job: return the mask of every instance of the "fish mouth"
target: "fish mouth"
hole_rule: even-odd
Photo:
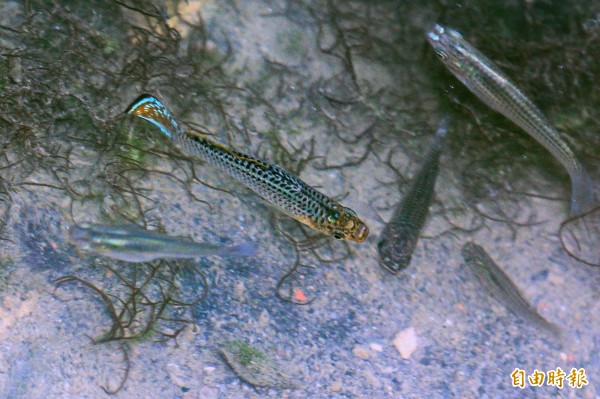
[[[426,30],[426,35],[428,39],[432,42],[438,42],[440,41],[441,37],[445,32],[445,28],[439,24],[435,23],[434,25]]]
[[[389,272],[394,275],[396,275],[407,266],[402,266],[390,258],[381,258],[380,261],[380,265]]]
[[[352,233],[350,238],[351,240],[356,242],[361,243],[365,241],[369,234],[369,230],[367,226],[366,225],[361,223],[359,227]]]
[[[91,237],[89,233],[86,229],[87,225],[82,223],[80,226],[74,225],[69,229],[69,241],[74,244],[80,246],[88,242]]]

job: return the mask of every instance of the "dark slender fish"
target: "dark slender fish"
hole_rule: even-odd
[[[304,182],[278,166],[239,152],[213,141],[203,134],[193,131],[181,129],[160,101],[151,95],[142,95],[127,109],[126,113],[135,115],[150,122],[160,129],[162,133],[173,140],[191,154],[221,169],[226,173],[251,189],[264,199],[295,219],[324,234],[340,239],[362,242],[367,238],[369,230],[352,209],[343,206],[309,186]]]
[[[433,142],[429,149],[422,166],[413,179],[407,193],[398,206],[389,222],[385,227],[381,235],[381,240],[378,244],[381,265],[394,274],[409,266],[412,255],[415,249],[422,229],[426,221],[433,195],[439,167],[439,162],[443,141],[448,129],[448,118],[444,118],[441,122]]]
[[[557,131],[542,113],[509,79],[496,65],[469,43],[455,30],[437,24],[427,34],[427,38],[441,60],[450,71],[481,100],[491,108],[505,116],[528,133],[558,159],[570,175],[572,186],[571,211],[576,214],[582,213],[593,208],[595,202],[593,185],[589,176],[570,148]]]
[[[542,317],[536,310],[525,298],[519,289],[510,278],[491,258],[482,247],[475,243],[471,242],[467,242],[462,249],[462,254],[465,261],[475,274],[480,281],[492,295],[508,309],[518,317],[528,320],[537,326],[545,329],[557,337],[561,338],[561,332],[559,328]]]
[[[168,259],[182,259],[213,255],[248,256],[253,256],[257,249],[251,245],[228,246],[194,242],[184,239],[146,230],[138,226],[129,225],[121,226],[113,226],[97,224],[83,223],[72,226],[69,232],[69,239],[71,243],[82,249],[115,259],[130,262],[145,262],[161,258]]]

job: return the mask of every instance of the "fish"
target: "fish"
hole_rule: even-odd
[[[278,166],[252,156],[237,151],[212,140],[200,132],[182,129],[161,102],[154,96],[144,93],[130,105],[125,112],[143,119],[158,127],[162,133],[171,139],[188,153],[222,170],[231,177],[248,187],[262,198],[298,221],[323,234],[337,238],[361,243],[365,241],[369,233],[368,227],[360,220],[355,211],[342,205],[311,187],[303,181]]]
[[[419,239],[420,233],[426,221],[434,192],[434,188],[438,173],[440,156],[444,139],[448,130],[449,118],[445,117],[441,121],[433,141],[419,170],[414,177],[406,194],[395,210],[393,215],[381,234],[381,239],[378,244],[380,264],[390,272],[396,274],[408,267]]]
[[[90,223],[82,223],[69,228],[69,240],[72,244],[85,251],[90,251],[114,259],[129,262],[138,263],[152,261],[158,259],[179,259],[194,258],[211,255],[244,256],[254,256],[256,252],[255,246],[248,244],[229,246],[193,242],[183,238],[171,236],[147,230],[135,225],[114,226]]]
[[[546,117],[506,75],[490,60],[472,45],[465,40],[462,35],[455,30],[436,24],[433,28],[427,32],[427,38],[439,58],[455,77],[459,79],[464,85],[489,107],[503,115],[525,131],[550,152],[563,166],[567,171],[571,180],[571,213],[580,214],[594,207],[595,201],[593,183],[589,175],[557,130]]]
[[[562,334],[561,330],[555,325],[551,323],[538,313],[534,307],[526,300],[523,294],[501,267],[499,267],[481,246],[473,242],[467,242],[462,248],[462,255],[466,263],[477,277],[481,283],[497,301],[501,302],[507,309],[518,317],[524,319],[549,332],[554,336],[561,338]]]
[[[291,368],[275,359],[270,355],[252,346],[248,343],[240,340],[232,340],[224,342],[219,351],[220,353],[238,376],[239,378],[256,387],[265,387],[285,389],[288,388],[300,388],[293,380],[286,370]]]

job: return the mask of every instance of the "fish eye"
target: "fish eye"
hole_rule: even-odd
[[[340,215],[338,211],[334,211],[330,213],[327,218],[328,222],[333,223],[339,219]]]
[[[446,53],[444,51],[440,50],[436,50],[436,54],[440,60],[444,61],[447,57]]]

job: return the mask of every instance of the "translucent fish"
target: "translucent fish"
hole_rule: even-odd
[[[194,258],[211,255],[232,256],[253,256],[256,252],[255,246],[251,245],[227,246],[193,242],[183,238],[170,236],[146,230],[140,227],[131,225],[119,226],[112,226],[97,224],[81,223],[83,224],[72,226],[69,232],[69,238],[70,242],[83,250],[89,251],[115,259],[130,262],[146,262],[161,258],[168,259]]]
[[[485,288],[500,302],[510,311],[520,318],[525,319],[539,327],[543,328],[559,339],[562,337],[561,330],[556,326],[548,321],[538,313],[534,307],[527,301],[519,289],[505,272],[496,264],[482,247],[475,243],[471,242],[467,242],[462,249],[462,254],[465,261]]]
[[[440,124],[435,137],[421,167],[414,177],[406,194],[396,209],[391,219],[382,232],[378,248],[381,265],[394,274],[408,267],[417,244],[422,229],[426,221],[430,205],[433,198],[435,182],[438,174],[439,162],[443,141],[448,129],[448,119],[444,118]]]
[[[340,239],[362,242],[367,238],[369,230],[352,209],[342,206],[323,194],[314,189],[301,180],[278,166],[248,155],[236,151],[214,141],[199,132],[181,129],[161,102],[153,96],[145,94],[132,103],[125,112],[144,119],[156,126],[165,134],[190,154],[219,168],[254,191],[261,197],[295,219],[323,234]]]
[[[551,153],[554,157],[560,161],[570,175],[572,186],[571,211],[576,214],[582,213],[592,208],[595,202],[593,185],[589,176],[570,148],[557,131],[542,113],[510,80],[496,65],[469,43],[455,30],[436,24],[427,34],[427,39],[440,59],[451,72],[481,100],[491,108],[505,116],[528,133]]]

